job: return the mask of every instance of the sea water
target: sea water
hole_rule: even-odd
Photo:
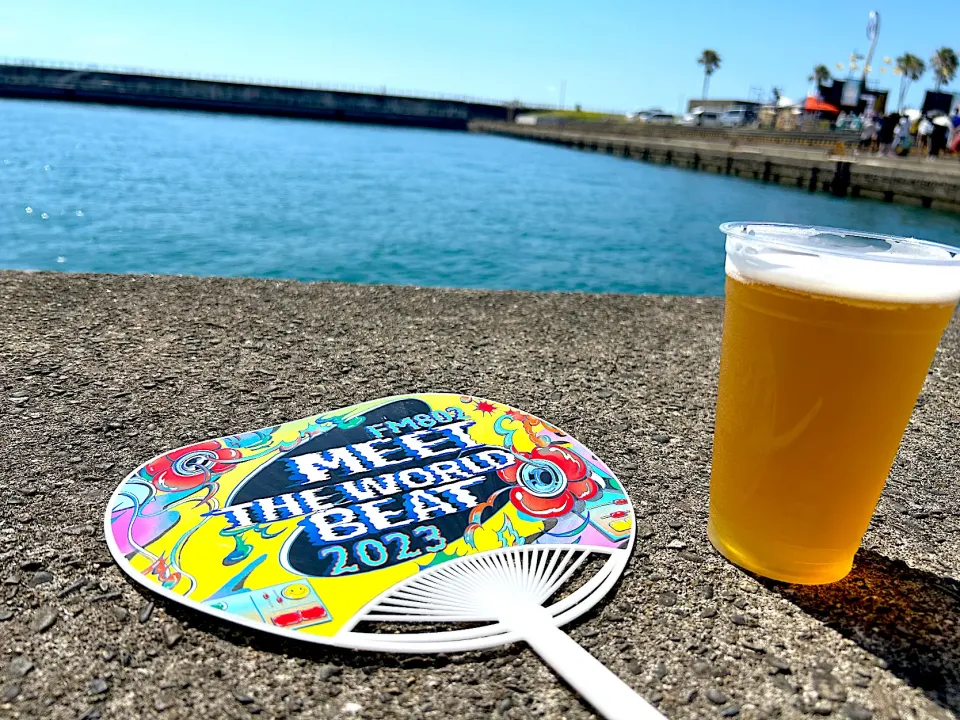
[[[722,294],[724,275],[724,238],[717,225],[730,219],[809,223],[952,242],[960,235],[960,215],[868,200],[852,200],[754,181],[661,166],[543,144],[477,134],[260,117],[0,99],[0,268],[94,272],[186,274],[530,290],[644,293]]]

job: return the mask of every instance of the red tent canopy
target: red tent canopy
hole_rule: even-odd
[[[808,112],[820,112],[839,113],[839,109],[836,107],[813,96],[807,96],[804,106],[804,110]]]

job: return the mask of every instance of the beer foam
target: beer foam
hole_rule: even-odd
[[[909,238],[902,238],[821,227],[780,225],[771,223],[726,223],[719,228],[727,235],[725,268],[727,275],[742,282],[760,282],[806,292],[872,301],[929,304],[953,303],[960,299],[960,248]]]

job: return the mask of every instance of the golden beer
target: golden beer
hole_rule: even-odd
[[[868,526],[941,335],[957,303],[949,288],[954,279],[938,265],[932,281],[914,293],[889,292],[897,301],[879,299],[896,267],[857,269],[857,254],[841,243],[840,268],[828,283],[818,281],[818,273],[833,266],[822,262],[823,247],[802,245],[798,253],[819,253],[812,263],[801,257],[800,273],[789,269],[794,249],[777,247],[774,260],[766,265],[748,254],[738,269],[728,240],[726,298],[710,492],[709,539],[731,561],[761,575],[788,582],[823,583],[839,580],[851,570],[853,557]],[[921,276],[923,258],[906,272],[911,280]],[[885,262],[865,255],[858,264]],[[943,259],[951,274],[960,272]]]

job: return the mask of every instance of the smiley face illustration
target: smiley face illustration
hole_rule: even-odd
[[[294,583],[284,588],[281,593],[284,598],[291,600],[302,600],[310,594],[310,587],[305,583]]]

